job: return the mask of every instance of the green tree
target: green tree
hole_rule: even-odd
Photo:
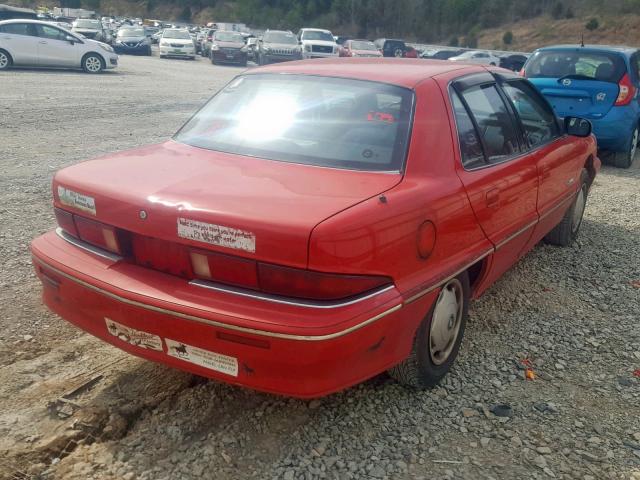
[[[506,31],[503,36],[503,43],[506,45],[511,45],[513,42],[514,37],[512,32],[510,31]]]
[[[592,18],[585,24],[585,28],[590,31],[593,31],[599,28],[599,23],[597,19],[596,18]]]
[[[449,46],[454,47],[458,47],[459,45],[459,39],[457,36],[453,36],[449,41]]]

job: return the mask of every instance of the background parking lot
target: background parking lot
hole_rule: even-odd
[[[95,76],[69,71],[14,70],[0,74],[0,220],[0,259],[0,287],[0,478],[168,478],[449,478],[488,479],[493,478],[640,479],[640,205],[640,161],[628,171],[604,167],[590,196],[580,238],[568,249],[540,245],[473,305],[467,332],[457,364],[440,387],[423,393],[405,389],[383,375],[342,393],[309,402],[279,398],[205,380],[138,359],[85,334],[48,312],[40,303],[40,286],[33,272],[27,246],[32,238],[55,227],[49,183],[55,170],[95,156],[167,139],[202,103],[243,69],[210,65],[209,60],[161,60],[156,57],[121,57],[119,69]],[[527,364],[535,371],[536,380],[523,379]],[[497,416],[499,404],[511,406],[507,416]]]

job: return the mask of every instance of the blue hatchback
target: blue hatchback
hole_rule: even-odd
[[[628,168],[633,163],[639,138],[640,112],[640,100],[638,93],[640,78],[638,67],[640,60],[640,51],[636,48],[608,46],[585,46],[563,45],[542,48],[535,51],[523,67],[523,75],[531,81],[550,102],[559,117],[575,116],[589,119],[593,125],[593,130],[598,142],[598,147],[608,153],[604,159],[619,167]]]

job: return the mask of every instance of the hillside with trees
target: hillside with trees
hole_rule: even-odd
[[[203,0],[62,0],[62,6],[90,8],[108,14],[132,15],[203,23],[210,21],[242,22],[256,28],[281,28],[295,30],[304,25],[322,26],[344,34],[368,38],[383,36],[398,37],[426,43],[435,42],[464,46],[507,47],[526,49],[530,44],[522,38],[539,36],[550,41],[562,41],[563,34],[567,41],[577,42],[582,33],[600,38],[610,30],[611,34],[618,34],[628,41],[635,39],[635,27],[626,32],[619,32],[625,18],[632,19],[629,26],[637,25],[640,12],[640,0],[493,0]],[[17,0],[13,2],[33,6],[44,3],[28,0]]]

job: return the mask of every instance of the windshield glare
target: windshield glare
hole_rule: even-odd
[[[304,31],[301,39],[308,40],[314,40],[334,42],[334,39],[331,33],[322,31]]]
[[[170,39],[180,39],[191,40],[191,37],[187,31],[183,30],[165,30],[162,36],[163,38]]]
[[[74,26],[78,28],[83,28],[100,29],[101,27],[101,23],[97,20],[77,20],[74,22]]]
[[[289,44],[297,44],[297,40],[295,36],[291,33],[283,32],[269,32],[264,35],[263,40],[266,43]]]
[[[365,41],[352,41],[351,44],[351,48],[355,50],[377,50],[376,46],[371,42]]]
[[[233,32],[224,32],[219,31],[215,33],[215,40],[225,42],[244,43],[244,40],[241,34]]]
[[[407,147],[413,100],[413,93],[408,89],[374,82],[302,75],[255,74],[238,77],[209,101],[174,137],[176,141],[205,149],[280,161],[338,168],[374,171],[398,171],[402,169]]]
[[[120,37],[136,37],[145,36],[144,30],[142,29],[122,29],[117,32],[117,36]]]
[[[604,52],[593,52],[573,50],[566,51],[542,51],[535,54],[525,68],[526,76],[530,78],[570,78],[588,80],[595,80],[614,83],[618,83],[624,74],[626,69],[622,56]]]

